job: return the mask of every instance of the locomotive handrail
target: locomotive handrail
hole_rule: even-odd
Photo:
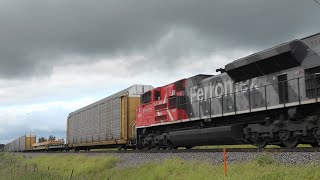
[[[316,95],[315,99],[316,97],[316,102],[318,102],[318,92],[319,84],[317,87],[317,76],[320,75],[320,73],[316,73],[314,74],[314,78],[315,82],[314,80],[315,87],[314,92],[315,90]]]

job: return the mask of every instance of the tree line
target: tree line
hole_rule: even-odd
[[[52,135],[51,134],[48,138],[42,137],[38,138],[38,142],[40,143],[41,142],[51,141],[55,141],[56,139],[56,137]],[[63,137],[62,139],[58,139],[64,141]]]

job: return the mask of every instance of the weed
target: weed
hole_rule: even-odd
[[[273,164],[275,161],[272,155],[271,155],[267,153],[263,153],[259,155],[257,159],[257,162],[260,166],[269,165]]]

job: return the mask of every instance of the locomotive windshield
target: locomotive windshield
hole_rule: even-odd
[[[151,101],[151,91],[149,91],[145,93],[141,96],[141,104],[143,104],[147,103]]]

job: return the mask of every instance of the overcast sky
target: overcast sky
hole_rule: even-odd
[[[159,1],[149,0],[36,0],[29,1],[17,0],[0,0],[0,137],[0,143],[5,143],[28,132],[34,132],[39,136],[47,136],[52,134],[60,138],[65,136],[66,120],[68,113],[134,84],[146,84],[158,86],[183,78],[198,74],[214,74],[216,69],[222,67],[227,63],[263,49],[271,47],[283,42],[303,37],[320,32],[320,6],[313,0],[219,0],[163,0]]]

